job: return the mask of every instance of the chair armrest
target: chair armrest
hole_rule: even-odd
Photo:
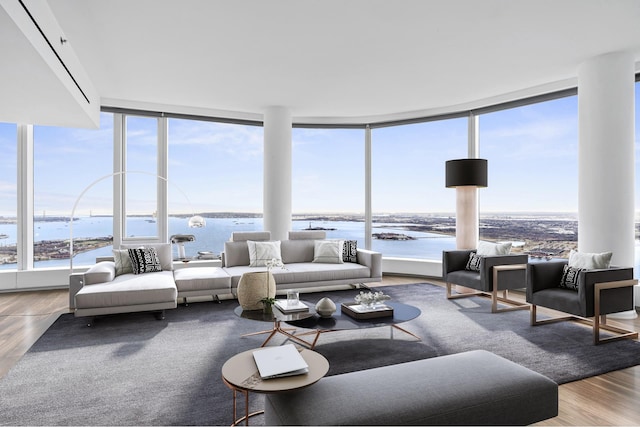
[[[443,272],[443,278],[446,279],[447,274],[454,271],[464,270],[466,266],[469,259],[470,253],[475,252],[475,250],[452,250],[450,251],[443,251],[443,260],[442,264]]]
[[[531,298],[532,294],[541,290],[558,287],[562,278],[564,265],[568,264],[568,260],[564,260],[560,261],[549,261],[529,263],[527,267],[527,302],[531,302]]]
[[[75,296],[79,290],[83,287],[83,283],[84,273],[72,273],[69,278],[69,309],[73,311],[75,310]]]
[[[95,264],[91,267],[84,273],[83,282],[84,285],[89,285],[113,281],[115,277],[115,262],[109,261],[104,261]]]
[[[115,262],[111,261],[103,261],[95,264],[83,273],[72,273],[69,277],[69,307],[72,311],[76,308],[75,303],[75,295],[86,285],[108,282],[114,280],[115,276]]]
[[[357,248],[357,263],[366,266],[370,269],[371,278],[382,278],[382,253],[364,249]]]
[[[621,282],[633,279],[633,268],[627,267],[611,267],[607,269],[601,269],[587,270],[580,272],[578,280],[578,291],[580,300],[584,307],[590,308],[595,307],[595,287],[597,283],[614,282]],[[600,314],[605,314],[631,310],[634,308],[634,302],[633,287],[634,283],[629,282],[620,288],[604,290],[602,292],[600,304]],[[585,317],[592,317],[596,312],[587,311]]]
[[[527,254],[510,254],[506,255],[499,255],[483,256],[480,262],[480,266],[481,282],[489,284],[487,289],[493,289],[493,267],[505,265],[527,265],[529,260]],[[524,288],[526,285],[526,279],[525,268],[522,269],[521,273],[509,274],[503,272],[509,276],[507,282],[512,282],[514,286],[507,284],[505,288],[513,288],[516,286]],[[521,282],[522,286],[515,282]],[[500,279],[500,283],[504,283]]]

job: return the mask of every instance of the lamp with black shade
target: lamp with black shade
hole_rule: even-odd
[[[456,188],[456,249],[473,249],[477,247],[479,236],[479,222],[477,189],[487,187],[488,183],[488,163],[486,159],[471,158],[446,161],[445,165],[446,171],[446,188]]]

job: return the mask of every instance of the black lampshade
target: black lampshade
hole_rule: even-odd
[[[488,183],[488,163],[486,159],[468,158],[470,159],[462,159],[446,161],[446,187],[449,188],[461,186],[468,186],[487,187]]]

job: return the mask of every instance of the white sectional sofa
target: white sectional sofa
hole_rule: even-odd
[[[148,311],[158,312],[160,318],[164,317],[164,310],[176,307],[179,298],[206,296],[235,295],[240,278],[245,272],[265,271],[265,266],[250,266],[249,242],[270,242],[270,232],[243,232],[233,234],[231,240],[225,243],[225,250],[222,255],[222,267],[189,267],[173,270],[170,244],[123,245],[122,250],[144,247],[148,249],[153,248],[158,257],[157,271],[135,273],[122,264],[126,253],[114,251],[114,257],[99,258],[97,263],[84,273],[74,273],[70,275],[69,292],[69,308],[77,316],[94,316],[129,312]],[[382,261],[380,253],[361,249],[353,250],[349,258],[354,262],[341,262],[337,263],[313,262],[316,241],[325,241],[325,233],[316,231],[289,232],[289,239],[278,242],[284,267],[271,270],[276,281],[277,292],[282,293],[289,289],[321,288],[331,286],[378,282],[382,280]]]
[[[281,293],[289,289],[300,289],[374,282],[380,282],[382,278],[382,253],[356,248],[355,258],[351,257],[355,262],[330,263],[324,262],[314,262],[314,251],[316,242],[326,240],[326,233],[322,231],[290,231],[288,240],[280,241],[280,253],[284,267],[270,269],[276,282],[276,292]],[[230,242],[225,242],[224,251],[222,255],[222,267],[231,278],[231,292],[236,295],[237,287],[242,274],[250,272],[265,271],[265,266],[250,266],[250,259],[248,241],[263,242],[270,241],[270,232],[242,232],[233,234]]]

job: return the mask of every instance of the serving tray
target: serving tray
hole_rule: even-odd
[[[367,319],[385,317],[389,317],[393,316],[393,308],[389,306],[385,305],[379,305],[372,309],[367,309],[359,303],[353,302],[348,303],[342,303],[341,306],[342,313],[356,319]]]

